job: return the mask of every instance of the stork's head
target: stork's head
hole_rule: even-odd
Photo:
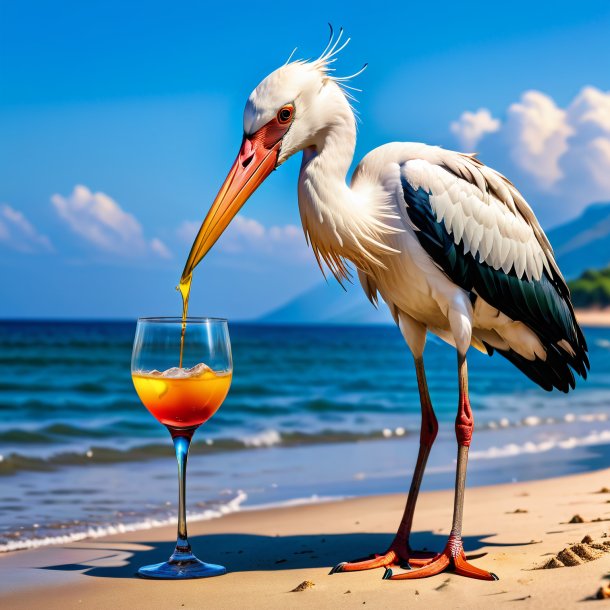
[[[319,59],[310,62],[298,61],[287,63],[267,76],[254,90],[247,100],[243,120],[244,135],[238,155],[203,223],[192,247],[182,277],[183,281],[188,278],[197,264],[211,248],[246,201],[271,172],[292,155],[310,146],[315,146],[320,135],[337,120],[345,120],[346,93],[340,86],[341,82],[351,77],[338,78],[331,75],[330,64],[335,61],[335,55],[347,45],[349,38],[340,47],[341,33],[334,41],[331,28],[331,40]]]

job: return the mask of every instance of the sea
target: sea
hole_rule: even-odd
[[[217,414],[196,432],[189,457],[187,488],[188,520],[212,519],[234,511],[396,492],[406,494],[418,450],[420,408],[412,358],[397,328],[390,326],[291,326],[230,323],[234,370],[231,392]],[[176,522],[177,498],[176,464],[169,434],[138,401],[129,374],[135,321],[6,321],[0,323],[0,551],[15,550],[149,528]],[[472,350],[469,355],[470,389],[475,421],[468,473],[468,485],[519,482],[603,468],[610,465],[610,329],[585,329],[592,364],[589,379],[568,395],[542,391],[500,356],[489,357]],[[425,354],[429,388],[441,428],[424,479],[423,489],[451,488],[454,478],[456,447],[453,427],[457,402],[456,351],[430,336]]]

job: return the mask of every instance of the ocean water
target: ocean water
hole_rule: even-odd
[[[419,402],[411,357],[397,329],[389,326],[351,327],[234,325],[230,327],[234,360],[234,380],[228,398],[215,417],[197,432],[192,448],[188,475],[188,505],[191,519],[204,519],[251,506],[407,490],[418,446]],[[175,520],[176,496],[175,466],[169,436],[138,401],[129,376],[134,322],[4,322],[0,324],[0,551],[154,526]],[[469,361],[471,397],[476,425],[469,470],[470,485],[552,476],[607,466],[610,452],[610,329],[587,329],[592,373],[572,394],[544,393],[498,355],[491,358],[472,351]],[[457,399],[455,351],[432,337],[425,353],[431,395],[442,430],[432,454],[424,487],[439,488],[452,485],[455,449],[453,426]]]

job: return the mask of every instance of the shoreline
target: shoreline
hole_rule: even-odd
[[[33,550],[8,552],[0,555],[0,599],[7,608],[37,608],[43,599],[45,608],[135,608],[200,607],[202,598],[210,608],[242,607],[245,598],[250,608],[311,608],[401,605],[420,602],[427,607],[484,608],[492,602],[522,601],[525,607],[571,608],[593,595],[606,580],[610,555],[572,567],[543,570],[535,569],[572,543],[578,543],[586,534],[599,541],[610,532],[610,493],[598,493],[610,485],[610,469],[550,479],[471,488],[466,493],[464,540],[467,554],[472,556],[474,564],[499,574],[500,582],[473,581],[448,573],[419,581],[382,581],[383,569],[328,576],[329,568],[343,560],[385,550],[402,513],[405,494],[370,496],[276,508],[254,508],[191,524],[190,533],[194,551],[206,560],[225,564],[230,571],[226,576],[202,581],[174,582],[146,581],[132,577],[138,566],[164,560],[171,551],[174,529],[173,525]],[[452,509],[452,491],[423,492],[416,511],[413,545],[440,551],[448,534]],[[306,579],[315,583],[313,588],[297,593],[290,592]],[[576,513],[583,517],[584,523],[568,523]]]
[[[418,447],[418,438],[412,434],[354,443],[331,443],[307,446],[251,448],[243,452],[192,455],[189,460],[189,493],[187,509],[193,522],[214,519],[226,514],[264,506],[273,508],[340,498],[354,498],[403,492],[408,486]],[[17,480],[22,488],[21,509],[15,513],[16,500],[5,494],[6,518],[0,533],[0,556],[11,551],[38,548],[88,539],[102,539],[111,534],[153,530],[158,526],[173,522],[176,512],[175,464],[168,447],[164,458],[138,463],[138,488],[133,487],[134,465],[130,462],[68,467],[50,471],[22,473]],[[517,429],[505,427],[480,431],[470,452],[469,481],[470,488],[519,481],[540,480],[605,469],[610,461],[610,430],[599,416],[570,416],[569,422],[546,424],[542,420],[525,422]],[[443,426],[428,465],[423,491],[452,490],[455,474],[455,442],[453,432]],[[253,480],[252,464],[257,472]]]
[[[576,308],[575,313],[578,323],[585,328],[610,328],[610,308],[598,309],[586,309]]]

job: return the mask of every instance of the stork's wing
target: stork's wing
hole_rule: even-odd
[[[554,387],[565,391],[574,386],[574,376],[569,366],[585,378],[589,365],[585,339],[575,319],[568,288],[555,262],[552,249],[531,209],[516,188],[505,178],[472,156],[439,149],[427,149],[434,151],[434,159],[411,159],[401,164],[401,178],[407,216],[421,245],[440,268],[460,287],[480,297],[513,320],[523,322],[538,335],[547,352],[546,360],[527,360],[512,350],[498,350],[533,380],[546,389]]]

